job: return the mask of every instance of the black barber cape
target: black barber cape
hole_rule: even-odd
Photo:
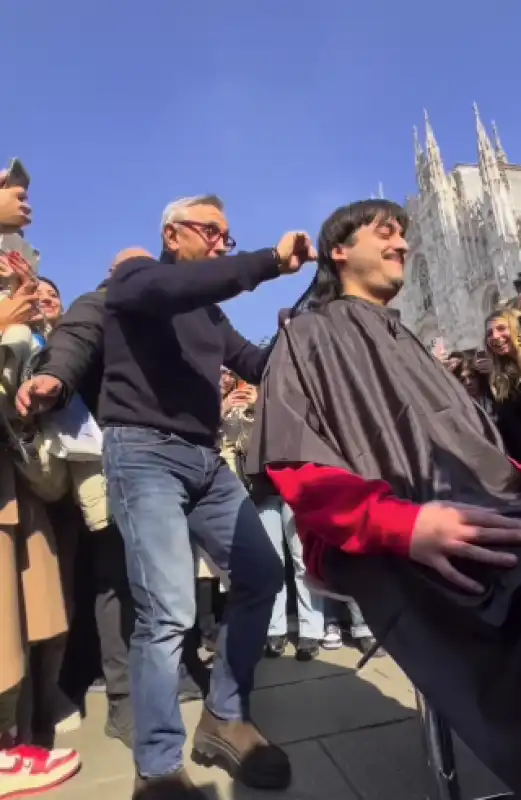
[[[521,476],[505,455],[495,426],[451,374],[426,351],[417,339],[400,323],[398,312],[350,296],[333,301],[322,312],[306,311],[292,320],[281,332],[263,379],[246,470],[251,475],[261,474],[267,465],[307,463],[344,468],[365,478],[387,480],[397,497],[419,503],[441,500],[477,505],[521,517]],[[484,595],[472,596],[447,583],[435,572],[406,559],[392,556],[350,556],[336,549],[327,550],[324,567],[331,588],[355,596],[371,629],[421,692],[484,763],[512,789],[521,792],[521,562],[515,570],[491,570],[473,562],[460,562],[457,567],[487,585]]]

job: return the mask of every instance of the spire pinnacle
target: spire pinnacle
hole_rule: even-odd
[[[423,150],[419,138],[419,133],[416,124],[413,128],[413,136],[414,146],[415,158],[417,163],[419,162],[423,154]]]
[[[494,144],[497,158],[500,162],[504,164],[508,164],[508,158],[506,153],[502,145],[498,131],[495,121],[492,121],[492,128],[494,140]]]
[[[443,181],[445,174],[444,167],[439,146],[435,137],[434,133],[427,111],[424,110],[426,141],[426,152],[425,161],[428,167],[431,182],[438,184]]]

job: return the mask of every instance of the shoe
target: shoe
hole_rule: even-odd
[[[132,800],[176,800],[208,800],[207,795],[195,786],[190,779],[184,768],[182,768],[177,771],[162,777],[150,778],[143,778],[136,775]]]
[[[106,693],[106,683],[104,678],[98,678],[93,681],[93,683],[89,686],[88,691],[90,693]]]
[[[290,762],[286,753],[277,746],[268,742],[250,721],[227,721],[218,719],[205,708],[195,733],[192,757],[196,762],[208,766],[215,763],[222,763],[230,774],[247,786],[258,789],[283,790],[288,789],[292,778]]]
[[[61,734],[73,732],[79,730],[82,724],[82,719],[80,711],[73,711],[73,712],[62,718],[55,723],[54,729],[56,734]]]
[[[295,657],[297,661],[304,662],[308,662],[315,659],[319,655],[320,649],[319,641],[314,639],[302,637],[298,641]]]
[[[80,769],[80,757],[76,751],[69,749],[47,750],[30,746],[21,745],[0,752],[0,798],[4,800],[17,795],[30,794],[36,794],[61,784],[73,776]]]
[[[328,623],[326,627],[324,636],[322,640],[321,645],[324,650],[336,650],[342,648],[343,644],[342,632],[340,626],[336,623]]]
[[[265,654],[267,658],[276,658],[280,657],[284,654],[287,644],[287,636],[268,636],[267,642],[265,650]]]
[[[133,746],[134,730],[133,714],[130,699],[127,695],[116,698],[109,698],[108,718],[105,728],[105,734],[110,738],[118,739],[131,750]]]
[[[179,688],[179,701],[181,704],[204,699],[203,691],[192,678],[189,674],[186,674],[181,677]]]
[[[215,653],[217,650],[217,643],[220,632],[220,628],[217,624],[213,628],[208,631],[203,633],[201,637],[201,644],[205,649],[209,653]]]
[[[362,636],[364,637],[355,638],[354,642],[360,651],[364,655],[368,655],[375,646],[377,642],[375,638],[371,636]],[[379,658],[385,656],[386,654],[384,649],[379,646],[371,656],[371,658]]]

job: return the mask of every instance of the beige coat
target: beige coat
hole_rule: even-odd
[[[8,454],[2,449],[0,455],[0,694],[19,683],[24,673],[24,656],[26,644],[52,638],[67,631],[67,619],[55,541],[43,502],[34,496],[15,476]]]

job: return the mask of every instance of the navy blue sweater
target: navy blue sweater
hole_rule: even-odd
[[[117,268],[108,285],[105,304],[104,335],[104,359],[105,367],[100,405],[100,415],[103,425],[147,427],[178,435],[195,444],[214,446],[217,440],[220,417],[219,367],[225,365],[247,381],[256,385],[260,380],[269,353],[244,339],[231,325],[224,313],[216,304],[255,288],[262,282],[280,275],[276,258],[270,249],[199,261],[176,261],[166,252],[159,260],[143,257],[129,259]]]

